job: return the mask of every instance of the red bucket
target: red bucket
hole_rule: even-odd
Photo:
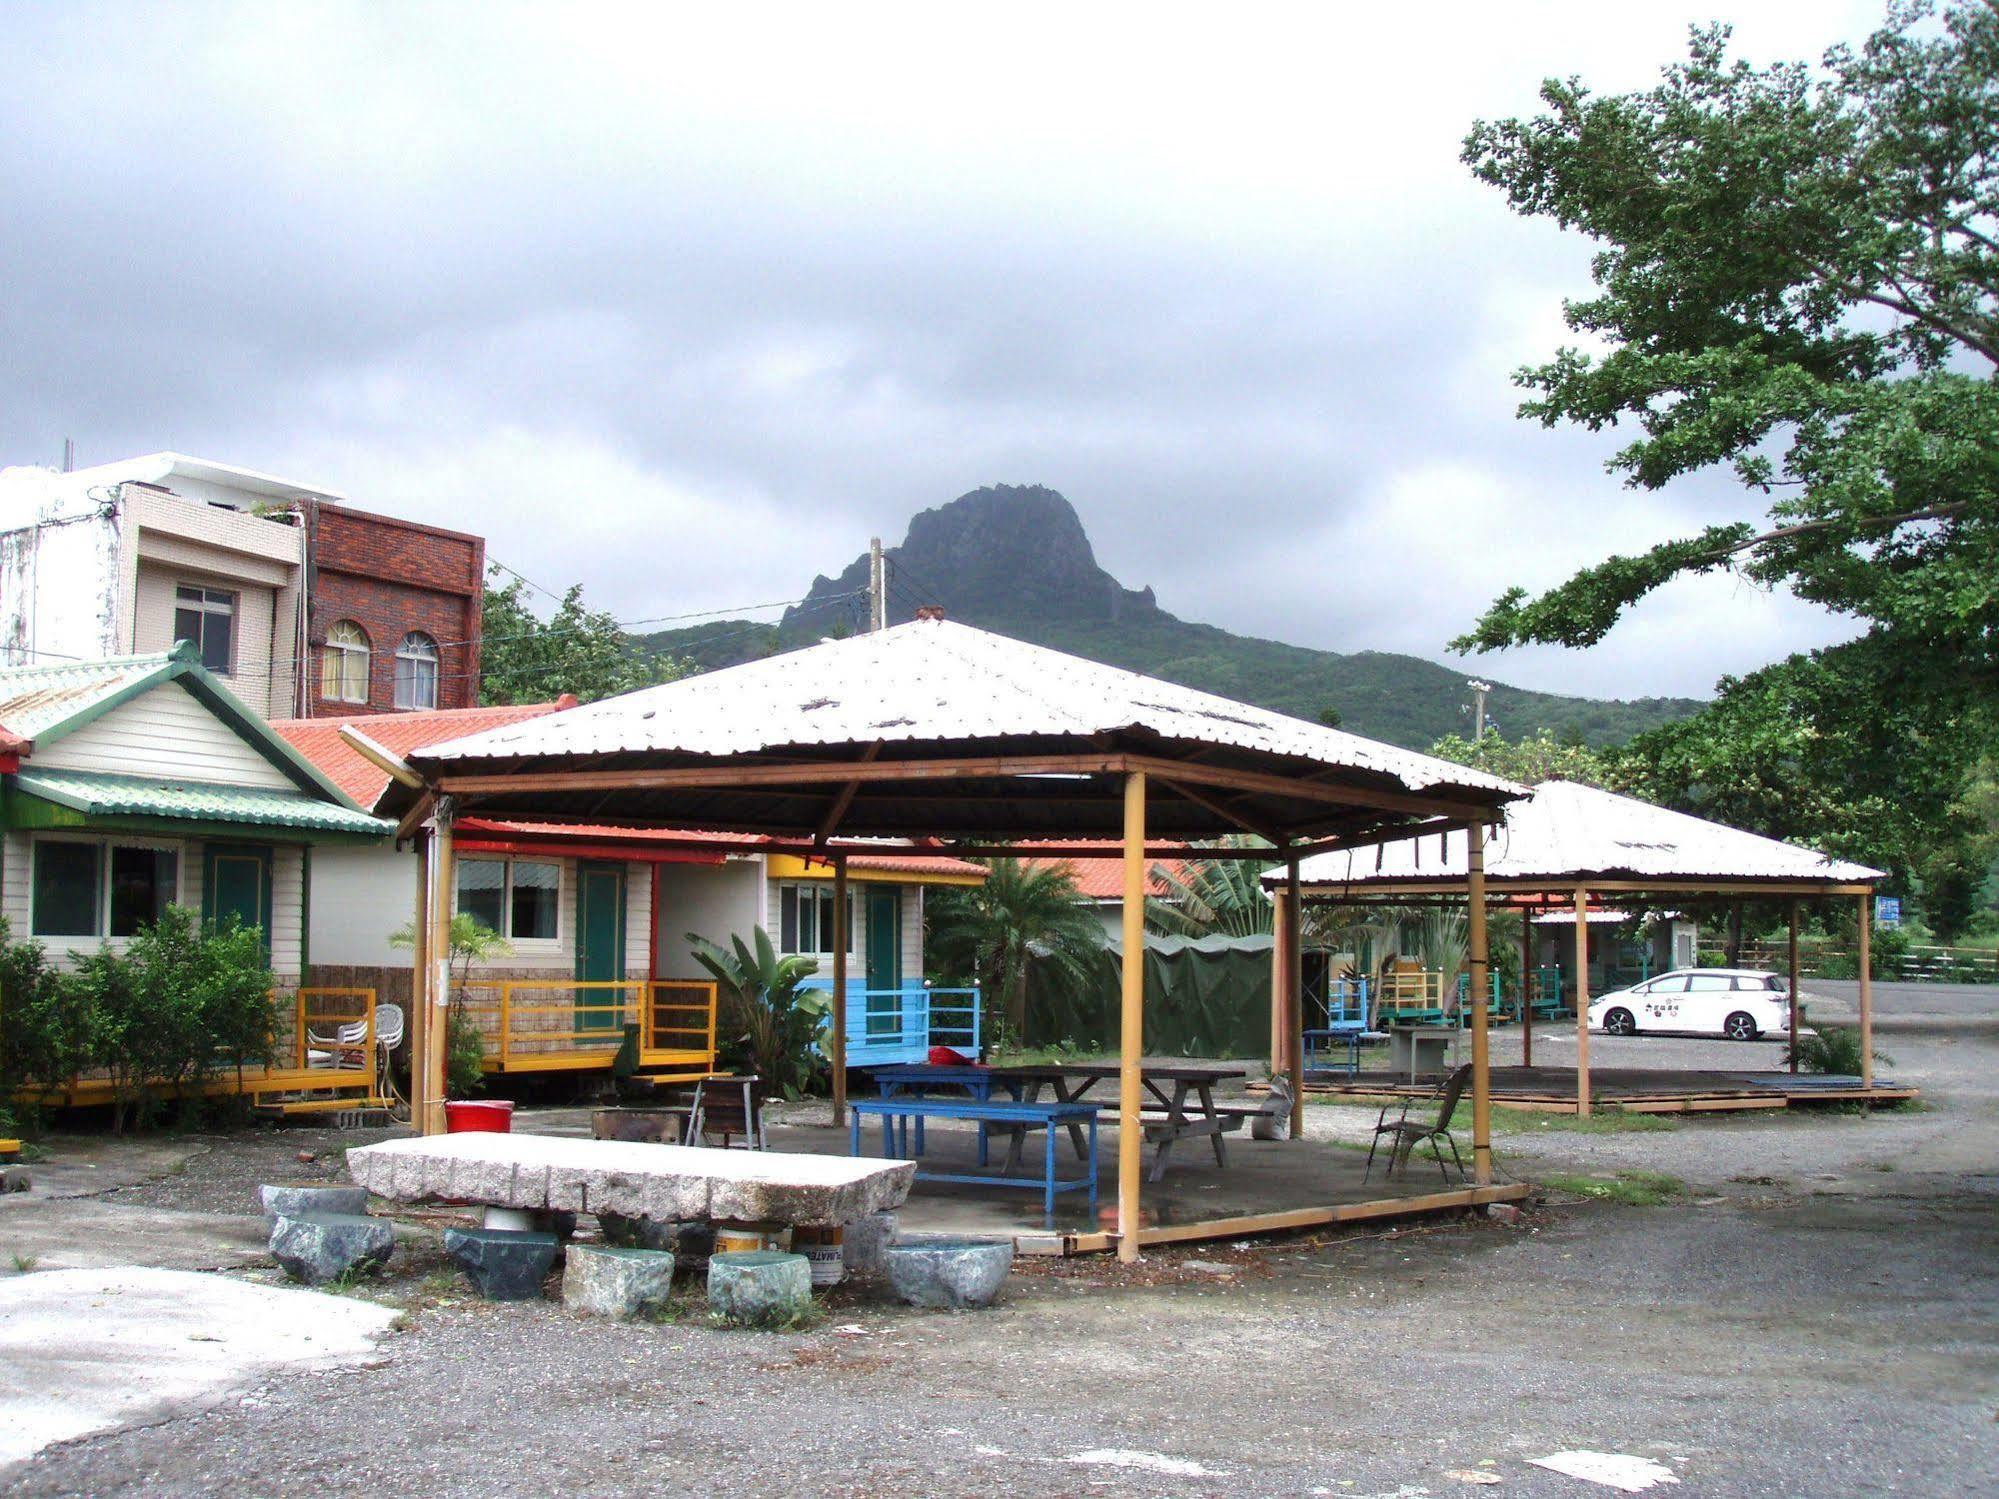
[[[447,1133],[491,1132],[496,1133],[510,1133],[514,1102],[504,1100],[474,1100],[470,1101],[447,1101],[445,1105]]]

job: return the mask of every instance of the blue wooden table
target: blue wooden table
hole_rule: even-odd
[[[906,1095],[926,1096],[943,1089],[962,1089],[971,1100],[988,1102],[996,1085],[1016,1100],[1021,1097],[1021,1082],[985,1066],[923,1063],[893,1065],[869,1070],[884,1099]],[[988,1165],[990,1142],[989,1126],[982,1124],[979,1131],[979,1165]],[[915,1119],[915,1155],[920,1157],[925,1149],[924,1119],[920,1116]]]
[[[922,1122],[929,1118],[959,1119],[980,1124],[982,1168],[986,1127],[997,1124],[1022,1129],[1040,1128],[1044,1137],[1044,1166],[1040,1180],[985,1172],[917,1171],[916,1180],[1041,1189],[1044,1199],[1044,1226],[1054,1228],[1054,1201],[1058,1192],[1086,1190],[1092,1222],[1097,1210],[1098,1143],[1096,1106],[1086,1103],[1046,1103],[896,1096],[850,1102],[850,1155],[860,1156],[864,1115],[881,1119],[884,1157],[913,1160],[910,1122],[915,1121],[920,1139]],[[1088,1130],[1083,1176],[1065,1179],[1057,1177],[1055,1140],[1058,1127],[1065,1125]]]

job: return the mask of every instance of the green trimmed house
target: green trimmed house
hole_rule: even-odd
[[[263,929],[279,985],[296,986],[307,962],[309,865],[315,845],[383,842],[394,826],[365,812],[200,665],[193,646],[183,643],[162,654],[0,669],[0,907],[16,939],[33,937],[63,964],[73,951],[121,943],[174,903],[213,918],[236,916]]]

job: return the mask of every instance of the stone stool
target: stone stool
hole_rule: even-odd
[[[365,1215],[368,1207],[368,1193],[365,1188],[347,1185],[293,1184],[266,1184],[258,1187],[258,1196],[267,1231],[274,1229],[279,1217],[302,1218],[318,1215]]]
[[[709,1262],[708,1295],[711,1310],[729,1323],[747,1326],[761,1326],[784,1322],[805,1312],[811,1306],[811,1279],[809,1263],[804,1255],[767,1251],[715,1254]]]
[[[300,1217],[278,1216],[268,1241],[271,1255],[292,1279],[316,1286],[347,1277],[380,1269],[392,1256],[394,1245],[393,1227],[388,1221],[357,1214],[326,1213]]]
[[[493,1300],[529,1300],[538,1298],[560,1243],[553,1233],[514,1230],[448,1228],[442,1236],[445,1250],[462,1268],[480,1296]]]
[[[1015,1250],[1011,1241],[939,1238],[893,1244],[884,1251],[887,1278],[894,1293],[909,1305],[928,1308],[981,1308],[991,1306],[1010,1270]]]
[[[566,1253],[562,1285],[564,1304],[575,1312],[632,1320],[665,1309],[671,1294],[675,1262],[673,1253],[649,1249],[572,1245]]]

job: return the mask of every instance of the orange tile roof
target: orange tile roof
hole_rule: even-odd
[[[339,727],[349,724],[398,756],[460,736],[547,715],[567,704],[545,702],[493,707],[329,718],[277,720],[270,726],[364,809],[372,809],[388,784],[388,777],[339,738]]]
[[[1069,858],[1037,855],[1022,861],[1033,868],[1064,867],[1070,872],[1079,896],[1087,900],[1106,902],[1121,901],[1124,894],[1122,860],[1112,857],[1085,857]],[[1190,867],[1188,860],[1161,858],[1147,861],[1147,895],[1164,898],[1171,888],[1154,872],[1162,868],[1184,879]],[[1114,847],[1110,844],[1077,842],[1072,845],[1080,850]]]

